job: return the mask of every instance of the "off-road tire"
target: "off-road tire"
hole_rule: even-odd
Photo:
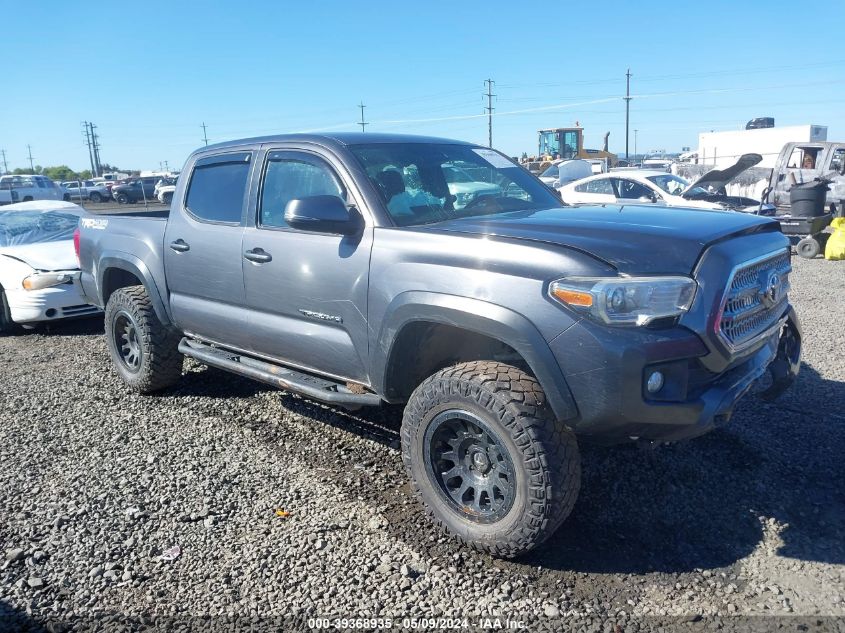
[[[800,257],[808,259],[814,259],[821,251],[821,244],[814,236],[808,236],[799,241],[796,246],[796,252]]]
[[[129,387],[141,393],[149,393],[161,390],[173,385],[181,378],[183,363],[183,355],[178,352],[179,334],[173,329],[162,324],[155,312],[152,303],[144,286],[138,285],[118,289],[110,297],[105,309],[105,329],[107,345],[116,372]],[[124,321],[130,319],[136,329],[137,341],[141,350],[139,366],[136,371],[131,371],[118,350],[115,333],[116,322]]]
[[[422,502],[429,517],[443,530],[471,547],[499,557],[515,557],[532,549],[552,535],[573,509],[580,486],[580,457],[574,433],[555,420],[546,403],[545,394],[536,379],[516,367],[492,361],[473,361],[446,368],[429,377],[413,392],[405,409],[401,430],[402,456],[414,493]],[[478,523],[463,515],[446,500],[427,469],[424,456],[426,430],[439,413],[453,409],[462,410],[478,417],[497,434],[512,463],[516,481],[513,504],[504,516],[492,523]]]

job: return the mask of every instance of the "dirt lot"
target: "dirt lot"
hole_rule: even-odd
[[[350,414],[187,362],[182,383],[158,397],[129,394],[110,369],[100,322],[94,320],[0,338],[0,623],[79,617],[84,624],[111,622],[109,614],[177,616],[262,617],[336,617],[414,617],[466,617],[472,627],[495,615],[528,624],[530,629],[636,630],[668,625],[756,626],[760,629],[842,630],[845,622],[845,437],[845,345],[841,323],[845,309],[845,263],[794,261],[793,298],[803,322],[805,363],[798,384],[774,405],[747,398],[728,427],[696,440],[647,451],[635,447],[583,448],[584,485],[573,515],[543,548],[518,561],[499,561],[460,547],[429,526],[409,492],[398,449],[398,408]],[[181,549],[174,561],[160,559],[174,545]],[[294,628],[294,620],[270,620],[283,629]]]

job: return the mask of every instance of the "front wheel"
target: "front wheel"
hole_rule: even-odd
[[[406,407],[402,425],[402,457],[414,491],[435,523],[448,533],[474,548],[502,557],[514,557],[530,550],[546,540],[568,516],[574,506],[580,486],[580,459],[576,440],[572,432],[556,422],[547,407],[542,389],[535,379],[515,367],[491,361],[475,361],[449,367],[431,376],[414,391]]]
[[[149,393],[169,387],[180,379],[183,365],[183,356],[178,352],[179,334],[159,321],[145,287],[139,285],[118,289],[109,298],[105,311],[105,331],[108,348],[116,371],[126,384],[140,393]]]
[[[0,286],[0,333],[11,332],[15,327],[14,321],[12,321],[10,309],[6,295],[4,290]]]

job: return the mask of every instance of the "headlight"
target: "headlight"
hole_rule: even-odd
[[[72,280],[74,273],[64,272],[58,272],[54,273],[35,273],[24,278],[22,285],[25,290],[38,290],[66,283]]]
[[[679,316],[689,310],[693,302],[697,285],[695,281],[686,277],[635,277],[595,278],[573,277],[559,280],[550,284],[549,293],[552,298],[600,322],[610,325],[630,325],[643,326],[656,319]]]

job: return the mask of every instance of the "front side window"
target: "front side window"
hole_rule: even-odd
[[[473,216],[489,216],[510,212],[563,206],[560,200],[531,174],[494,150],[466,145],[422,143],[383,143],[354,145],[350,149],[364,169],[394,222],[397,226],[413,226]]]
[[[640,183],[626,179],[617,179],[618,195],[619,199],[628,199],[651,198],[653,192],[646,186]]]
[[[576,186],[575,190],[582,193],[600,194],[609,195],[615,195],[609,178],[601,178],[595,180],[589,181]]]
[[[226,223],[240,223],[250,167],[250,153],[237,153],[210,157],[198,160],[195,166],[188,189],[185,205],[189,212],[201,220]],[[140,185],[142,181],[136,181]]]
[[[333,172],[329,167],[316,159],[297,159],[288,154],[280,152],[270,154],[266,167],[261,197],[259,224],[266,227],[287,227],[284,217],[286,206],[291,200],[320,195],[333,195],[345,199],[346,195],[342,186]]]

